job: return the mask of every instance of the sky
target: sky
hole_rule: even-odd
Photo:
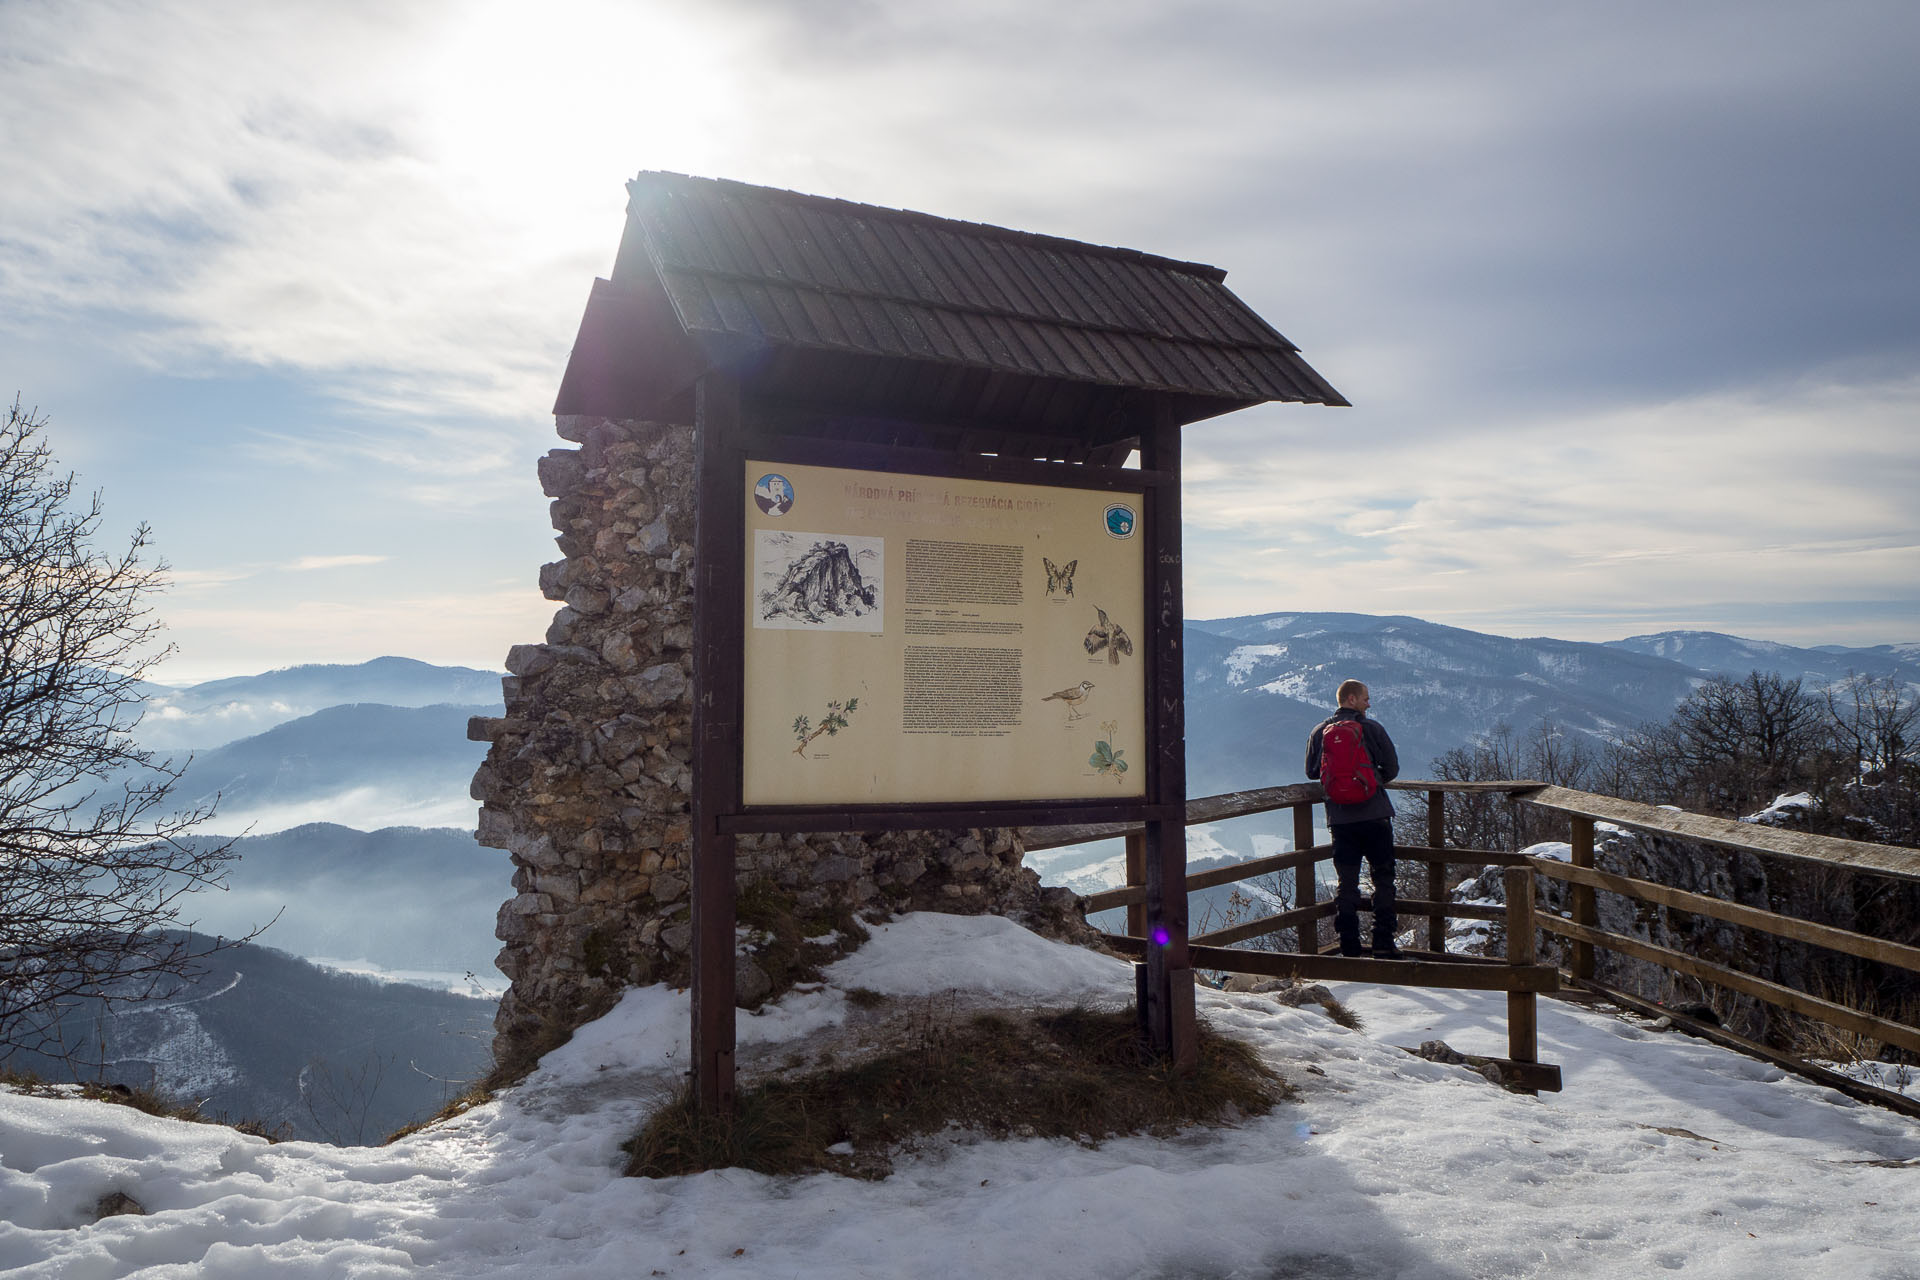
[[[1908,3],[1359,3],[956,0],[943,6],[761,0],[250,4],[203,0],[0,1],[0,389],[45,414],[56,455],[106,501],[103,544],[147,522],[174,583],[157,605],[179,652],[157,675],[169,683],[391,653],[491,669],[546,629],[537,566],[556,557],[534,461],[555,446],[550,407],[593,278],[610,272],[630,176],[645,168],[723,177],[1211,262],[1355,407],[1264,406],[1186,429],[1186,612],[1195,619],[1282,610],[1402,613],[1494,633],[1597,640],[1694,627],[1798,644],[1920,642],[1920,453],[1910,428],[1920,403],[1919,9]]]
[[[525,1085],[385,1147],[272,1144],[227,1128],[149,1117],[128,1107],[0,1090],[0,1270],[154,1280],[438,1276],[608,1280],[645,1276],[788,1280],[1043,1276],[1051,1280],[1460,1279],[1476,1278],[1845,1276],[1852,1280],[1913,1280],[1920,1123],[1641,1019],[1544,999],[1538,1003],[1540,1060],[1561,1066],[1564,1090],[1530,1097],[1504,1092],[1465,1067],[1424,1060],[1402,1047],[1439,1039],[1463,1054],[1507,1055],[1505,994],[1338,984],[1331,990],[1364,1025],[1349,1031],[1312,1002],[1289,1008],[1268,994],[1198,993],[1200,1017],[1249,1045],[1298,1092],[1267,1115],[1160,1139],[992,1141],[949,1129],[875,1182],[830,1173],[774,1178],[733,1168],[664,1179],[621,1178],[621,1144],[671,1092],[688,1057],[688,995],[659,985],[629,990],[614,1010],[547,1055]],[[919,914],[896,917],[818,983],[738,1019],[742,1080],[861,1054],[982,1008],[1123,1006],[1133,998],[1130,964],[1033,935],[998,917]],[[147,1211],[92,1221],[98,1200],[117,1190]],[[877,1013],[855,1011],[845,994],[858,987],[888,998]]]

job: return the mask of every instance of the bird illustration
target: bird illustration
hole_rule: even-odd
[[[1122,656],[1132,656],[1134,643],[1118,623],[1112,622],[1104,609],[1095,606],[1099,621],[1098,625],[1088,631],[1084,641],[1084,647],[1090,656],[1106,650],[1110,666],[1118,664]]]
[[[1083,680],[1077,685],[1046,695],[1041,701],[1061,700],[1067,704],[1069,720],[1081,717],[1077,706],[1086,699],[1089,693],[1095,687],[1092,681]]]

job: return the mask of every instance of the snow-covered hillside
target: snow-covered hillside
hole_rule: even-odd
[[[1920,1123],[1853,1102],[1732,1052],[1580,1007],[1542,1002],[1541,1056],[1564,1066],[1566,1092],[1534,1098],[1501,1092],[1467,1069],[1429,1063],[1398,1048],[1441,1037],[1463,1052],[1504,1053],[1504,996],[1348,986],[1335,991],[1368,1022],[1365,1033],[1341,1029],[1316,1007],[1289,1008],[1264,995],[1202,994],[1202,1012],[1217,1028],[1252,1041],[1301,1094],[1266,1117],[1166,1140],[1125,1139],[1094,1149],[1059,1141],[978,1141],[956,1131],[876,1184],[829,1175],[777,1179],[731,1170],[657,1181],[620,1178],[620,1145],[677,1080],[687,1055],[685,995],[644,987],[547,1059],[524,1087],[383,1149],[264,1143],[226,1130],[148,1118],[123,1108],[0,1093],[0,1268],[24,1276],[266,1277],[753,1277],[845,1280],[993,1276],[1158,1280],[1647,1276],[1913,1278],[1920,1197]],[[898,919],[830,973],[831,983],[740,1019],[742,1068],[749,1072],[855,1032],[861,1017],[842,993],[859,986],[908,1000],[959,988],[961,1002],[1124,1004],[1132,995],[1127,964],[1040,939],[997,918],[920,915]],[[92,1221],[99,1200],[118,1191],[148,1211]]]
[[[1802,679],[1810,690],[1832,685],[1852,675],[1897,677],[1909,685],[1920,687],[1920,645],[1884,645],[1867,648],[1829,645],[1805,648],[1702,631],[1671,631],[1608,642],[1609,647],[1666,658],[1705,672],[1723,674],[1736,678],[1754,670],[1776,673],[1790,679]]]
[[[151,999],[108,1005],[84,997],[68,1004],[59,1039],[78,1050],[78,1062],[17,1049],[3,1065],[51,1080],[73,1079],[74,1073],[198,1105],[203,1115],[252,1120],[303,1137],[350,1141],[374,1138],[433,1114],[491,1067],[492,998],[473,998],[478,983],[466,983],[463,995],[327,969],[267,947],[246,944],[208,954],[212,939],[191,935],[184,940],[197,958],[190,977]]]
[[[1429,760],[1454,747],[1466,745],[1504,721],[1521,730],[1546,717],[1568,728],[1605,736],[1666,715],[1705,673],[1670,659],[1601,645],[1545,639],[1519,640],[1448,627],[1414,618],[1335,613],[1267,614],[1189,623],[1185,634],[1189,778],[1196,795],[1300,780],[1305,734],[1334,708],[1334,689],[1346,677],[1366,681],[1373,695],[1373,714],[1392,730],[1407,777],[1424,776]]]

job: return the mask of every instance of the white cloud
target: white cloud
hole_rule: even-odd
[[[1184,500],[1189,542],[1189,614],[1196,617],[1242,612],[1250,599],[1276,607],[1402,613],[1478,626],[1550,616],[1598,615],[1592,626],[1564,629],[1573,638],[1606,638],[1622,617],[1648,616],[1679,603],[1907,599],[1909,627],[1920,626],[1920,544],[1913,532],[1912,495],[1920,485],[1920,460],[1900,442],[1920,406],[1920,380],[1865,388],[1815,384],[1764,395],[1724,395],[1490,428],[1439,419],[1426,440],[1367,448],[1364,430],[1312,432],[1261,459],[1209,451],[1206,423],[1189,429],[1187,450],[1195,457]],[[1817,634],[1811,618],[1795,625]]]
[[[306,571],[384,563],[392,558],[386,555],[362,554],[343,554],[339,555],[314,555],[304,556],[283,567],[296,571]]]
[[[100,0],[92,5],[0,4],[0,330],[75,346],[74,366],[130,364],[209,386],[203,452],[231,470],[129,475],[195,499],[248,483],[340,524],[340,545],[405,546],[407,571],[440,584],[472,581],[477,529],[539,506],[531,466],[591,279],[608,271],[621,228],[622,180],[643,167],[727,176],[1220,263],[1236,289],[1360,407],[1350,412],[1272,408],[1188,431],[1189,613],[1333,607],[1412,612],[1497,629],[1553,618],[1588,633],[1671,608],[1730,618],[1722,602],[1851,603],[1848,625],[1920,631],[1911,519],[1916,272],[1911,165],[1920,106],[1905,53],[1920,17],[1906,4],[1644,6],[1630,23],[1601,8],[1231,3],[790,5],[776,0],[558,0],[535,9],[492,0],[259,4],[233,0]],[[398,650],[454,658],[438,620],[309,575],[306,614],[258,604],[269,565],[302,562],[298,546],[256,547],[260,566],[218,567],[253,538],[217,500],[170,511],[209,566],[175,574],[180,603],[220,607],[172,619],[183,645],[220,656],[263,645],[257,665]],[[268,371],[341,410],[299,419],[228,403],[233,373]],[[513,605],[486,653],[545,629],[534,605]],[[284,632],[288,615],[315,626],[312,645]],[[495,616],[491,595],[445,607]],[[1833,385],[1786,385],[1812,368]]]
[[[355,663],[394,653],[440,664],[499,669],[511,645],[539,640],[557,607],[529,585],[450,594],[432,593],[357,600],[313,599],[246,601],[200,605],[184,601],[169,605],[165,611],[169,637],[181,652],[156,673],[158,677],[176,688],[212,679],[308,663]]]
[[[695,40],[677,5],[598,2],[545,6],[536,22],[515,4],[251,5],[196,3],[9,7],[0,17],[0,41],[17,52],[7,61],[10,113],[0,119],[0,144],[19,180],[0,193],[11,249],[0,265],[9,303],[24,316],[108,311],[144,321],[127,343],[159,368],[207,358],[325,373],[360,404],[389,415],[451,412],[537,419],[546,413],[592,276],[610,263],[625,197],[620,184],[645,158],[672,158],[706,128],[695,101],[724,116],[731,78],[710,35]],[[644,49],[672,49],[639,72],[631,59]]]

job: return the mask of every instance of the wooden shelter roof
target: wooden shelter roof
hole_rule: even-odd
[[[627,225],[611,279],[596,281],[556,405],[556,413],[645,418],[679,416],[699,375],[718,368],[736,372],[749,392],[805,413],[830,410],[841,423],[910,420],[1013,433],[1055,455],[1111,451],[1137,434],[1142,400],[1159,400],[1182,424],[1266,401],[1347,404],[1284,338],[1226,288],[1221,269],[1136,252],[733,182],[649,171],[630,182]]]

